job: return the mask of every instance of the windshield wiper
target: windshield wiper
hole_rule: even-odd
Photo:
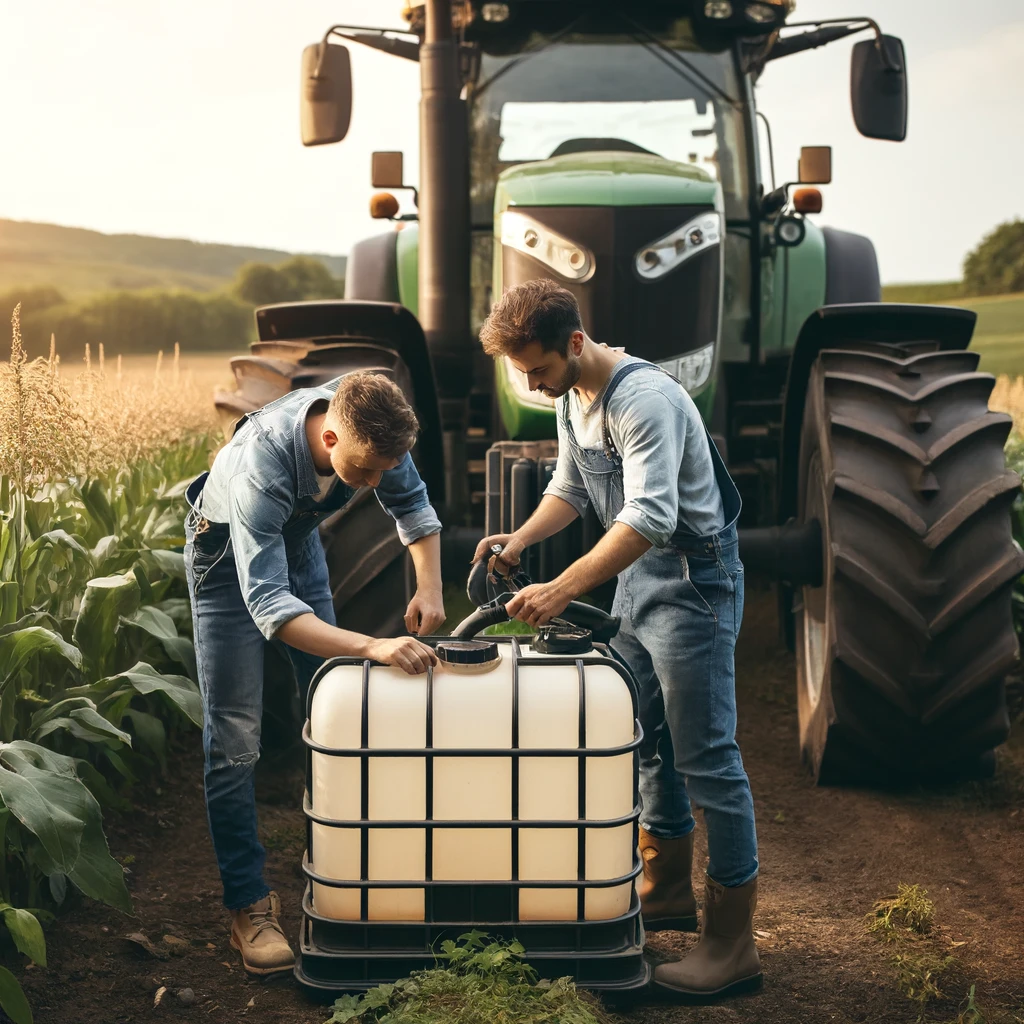
[[[643,45],[652,55],[659,56],[667,66],[678,73],[690,84],[696,87],[698,85],[681,69],[685,68],[690,75],[696,76],[705,87],[735,109],[742,109],[742,104],[727,93],[711,79],[685,58],[676,50],[666,44],[641,24],[635,21],[622,11],[618,11],[619,16],[650,44],[658,48],[657,52],[634,35],[635,39]],[[667,54],[683,67],[677,67],[664,60],[662,54]]]
[[[473,89],[474,100],[495,82],[521,63],[538,54],[559,41],[590,16],[591,12],[586,11],[554,34],[540,45],[515,57],[500,68],[487,80],[482,85]]]

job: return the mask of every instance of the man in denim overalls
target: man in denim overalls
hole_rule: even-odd
[[[648,362],[596,344],[583,331],[578,304],[570,292],[544,279],[510,289],[495,307],[480,333],[485,350],[497,359],[507,355],[531,388],[556,399],[559,463],[538,509],[515,534],[486,537],[475,556],[485,558],[494,544],[503,546],[497,570],[517,564],[522,550],[565,528],[592,503],[607,533],[596,546],[553,581],[524,588],[507,606],[510,615],[536,627],[561,614],[569,602],[615,576],[619,577],[613,610],[622,623],[612,648],[628,663],[638,683],[642,729],[640,848],[644,869],[638,888],[646,930],[697,930],[696,904],[691,879],[694,822],[690,798],[704,811],[709,853],[700,943],[682,960],[656,968],[655,985],[685,1000],[724,996],[761,987],[761,970],[752,930],[759,871],[752,795],[735,738],[736,716],[734,650],[743,610],[743,569],[738,554],[736,524],[741,506],[738,493],[694,403],[676,379]]]
[[[231,941],[249,974],[268,974],[293,968],[294,955],[278,923],[279,899],[263,878],[265,852],[258,838],[254,775],[260,742],[265,642],[283,642],[303,696],[317,668],[329,657],[356,655],[419,674],[437,661],[432,649],[414,638],[376,639],[337,627],[325,556],[317,526],[351,499],[359,487],[371,487],[411,553],[419,586],[404,619],[410,632],[431,633],[445,620],[441,591],[439,522],[409,453],[419,427],[398,385],[381,375],[363,371],[338,378],[320,387],[297,390],[247,416],[207,472],[189,485],[184,558],[193,617],[196,653],[204,710],[205,792],[209,825],[224,891],[224,903],[232,913]]]

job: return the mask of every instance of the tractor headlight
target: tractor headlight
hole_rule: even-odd
[[[531,391],[526,374],[516,368],[509,358],[504,356],[504,365],[506,376],[513,392],[520,401],[543,408],[554,408],[555,400],[540,391]]]
[[[710,376],[714,360],[714,345],[711,344],[682,356],[661,362],[657,364],[679,379],[687,392],[691,393],[698,390],[706,383]]]
[[[501,244],[536,259],[567,280],[575,282],[585,281],[593,274],[595,266],[594,256],[588,249],[562,236],[528,216],[513,210],[505,210],[501,217]]]
[[[710,211],[699,215],[675,230],[641,249],[635,256],[635,268],[639,276],[646,280],[656,280],[671,272],[692,256],[721,243],[721,218],[718,212]]]

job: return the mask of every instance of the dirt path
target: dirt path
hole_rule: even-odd
[[[767,984],[760,995],[709,1008],[639,1007],[626,1015],[631,1024],[667,1024],[671,1022],[913,1022],[918,1009],[897,991],[888,952],[863,928],[863,917],[877,899],[895,892],[898,882],[920,883],[935,902],[936,946],[956,954],[959,962],[943,980],[951,998],[928,1011],[930,1021],[950,1020],[972,982],[990,1023],[1024,1021],[1024,736],[1021,727],[994,780],[927,793],[892,794],[815,788],[798,764],[792,658],[777,645],[772,596],[750,593],[739,655],[740,741],[755,793],[762,865],[761,896],[755,925]],[[165,1019],[232,1022],[254,1019],[293,1024],[316,1024],[331,1015],[306,998],[290,977],[267,983],[248,980],[227,943],[227,926],[202,801],[199,752],[197,744],[182,753],[171,782],[138,795],[138,810],[109,824],[111,851],[129,866],[136,918],[81,902],[48,933],[49,966],[21,972],[38,1023],[108,1024]],[[286,933],[297,935],[304,830],[299,805],[301,773],[264,763],[259,780],[261,827],[269,853],[268,876],[283,896]],[[123,937],[139,930],[152,940],[164,960]],[[654,955],[673,953],[672,937],[654,936],[648,945]],[[186,1004],[175,993],[189,987],[195,1000]],[[158,1007],[153,1000],[160,987],[167,988]]]

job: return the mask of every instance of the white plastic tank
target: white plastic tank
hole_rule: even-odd
[[[381,747],[425,752],[406,756],[367,756],[366,796],[360,758],[313,751],[311,807],[314,816],[353,824],[344,827],[312,823],[311,868],[316,875],[337,880],[358,880],[364,877],[371,881],[424,881],[424,888],[368,888],[364,917],[360,888],[338,888],[313,881],[313,904],[317,915],[347,921],[425,921],[425,889],[433,880],[491,884],[512,880],[516,860],[519,880],[565,881],[565,887],[519,889],[518,920],[563,921],[578,919],[580,834],[583,838],[584,880],[608,880],[629,876],[634,866],[634,704],[622,668],[599,648],[571,656],[540,653],[510,637],[438,643],[439,662],[431,676],[412,676],[390,667],[353,663],[330,666],[318,681],[311,703],[309,730],[312,744],[345,753]],[[633,880],[611,887],[584,887],[583,920],[607,920],[629,912]],[[513,757],[499,754],[516,748],[522,751],[630,748],[614,755],[520,756],[517,773]],[[425,827],[447,821],[508,823],[508,827]],[[515,839],[514,821],[564,821],[567,827],[520,827]],[[373,828],[374,821],[409,821],[408,828]],[[596,823],[620,819],[622,824],[601,828]],[[460,753],[472,750],[499,752],[494,755]]]

